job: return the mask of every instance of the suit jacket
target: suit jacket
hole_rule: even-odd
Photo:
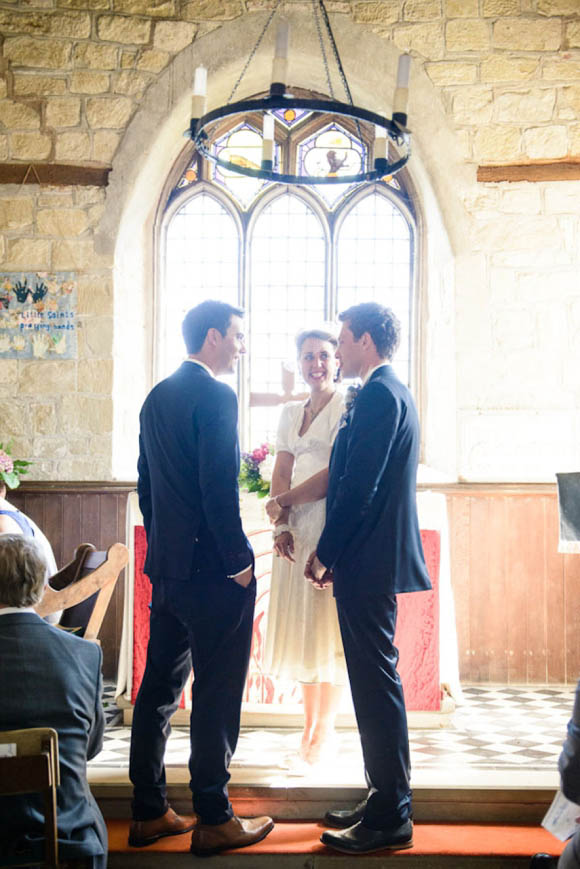
[[[326,523],[317,548],[319,560],[334,571],[334,593],[337,598],[383,593],[392,594],[430,589],[431,585],[424,559],[416,507],[416,477],[420,443],[418,418],[411,394],[396,376],[389,364],[375,370],[356,398],[354,405],[344,418],[335,441],[330,462]]]
[[[102,686],[101,665],[103,656],[99,646],[50,625],[34,613],[15,613],[0,616],[0,730],[9,730],[30,727],[52,727],[58,731],[61,782],[57,797],[57,808],[60,854],[65,858],[107,854],[107,833],[104,821],[87,783],[85,763],[101,750],[104,730],[104,715],[101,702]],[[0,849],[25,834],[31,841],[44,835],[43,802],[40,795],[0,797]]]
[[[178,370],[154,387],[144,403],[140,416],[140,452],[138,464],[138,492],[148,543],[145,571],[150,577],[194,578],[213,573],[230,575],[240,572],[252,563],[252,550],[242,528],[240,516],[238,482],[240,460],[237,430],[238,418],[237,398],[229,386],[215,379],[201,365],[185,361]]]

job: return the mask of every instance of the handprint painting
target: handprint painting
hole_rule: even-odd
[[[66,359],[75,358],[77,350],[77,322],[76,318],[77,296],[77,286],[74,272],[49,273],[45,272],[0,274],[0,358],[43,359],[57,358]]]

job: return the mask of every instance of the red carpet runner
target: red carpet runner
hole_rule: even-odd
[[[433,855],[528,857],[538,852],[545,852],[554,856],[560,856],[564,845],[539,826],[513,826],[416,823],[414,830],[414,848],[396,854]],[[299,822],[279,821],[270,835],[263,841],[248,848],[240,849],[239,854],[286,854],[295,853],[314,854],[335,853],[320,843],[319,838],[322,831],[327,828],[320,822]],[[109,853],[140,852],[186,853],[189,848],[190,834],[163,839],[145,849],[132,849],[127,844],[129,820],[109,820],[107,824],[109,835]]]

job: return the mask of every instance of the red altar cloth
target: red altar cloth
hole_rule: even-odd
[[[439,653],[439,593],[440,533],[434,530],[422,530],[421,534],[427,567],[432,581],[433,591],[398,595],[399,610],[395,643],[400,652],[399,671],[404,687],[407,710],[440,710]],[[134,550],[135,554],[135,576],[133,622],[133,676],[131,690],[131,703],[135,701],[144,670],[149,633],[149,607],[151,600],[151,585],[143,570],[146,551],[146,540],[143,526],[135,526]],[[270,577],[261,577],[258,582],[258,597],[254,622],[254,633],[248,686],[260,684],[260,699],[267,704],[278,701],[280,695],[269,676],[261,672],[261,656],[268,594],[260,593],[260,585]],[[247,699],[253,699],[248,688]],[[183,696],[180,705],[185,706]]]

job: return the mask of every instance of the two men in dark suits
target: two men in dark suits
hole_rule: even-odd
[[[217,375],[234,372],[240,355],[245,352],[241,310],[221,302],[205,301],[188,312],[182,326],[188,356],[179,369],[152,389],[141,410],[138,492],[148,543],[145,571],[152,583],[150,635],[145,672],[134,709],[129,773],[134,786],[133,813],[129,844],[143,847],[163,837],[190,831],[195,819],[177,815],[168,804],[163,759],[170,721],[193,665],[190,774],[194,809],[197,819],[191,842],[192,853],[203,855],[252,844],[266,836],[274,826],[270,818],[241,819],[235,816],[228,796],[229,764],[238,739],[242,698],[250,654],[256,588],[253,553],[241,525],[237,479],[239,474],[238,411],[236,395],[229,386],[215,379]]]
[[[46,564],[34,540],[19,534],[1,534],[0,539],[0,731],[34,727],[51,727],[58,731],[61,782],[58,792],[58,817],[59,855],[63,860],[92,859],[93,869],[105,869],[107,862],[107,830],[101,813],[89,789],[86,776],[86,762],[101,751],[105,721],[101,703],[102,685],[101,667],[102,653],[99,646],[50,625],[34,612],[34,607],[43,595]],[[0,797],[0,857],[16,852],[37,854],[44,835],[44,809],[41,794]]]
[[[403,689],[396,668],[399,654],[394,644],[398,593],[431,589],[423,554],[416,507],[416,477],[420,443],[418,417],[410,392],[395,375],[390,362],[400,340],[400,326],[392,311],[375,303],[363,303],[340,314],[342,325],[337,353],[343,377],[360,377],[364,385],[341,424],[330,460],[326,523],[317,547],[306,565],[306,577],[322,587],[332,580],[369,789],[368,798],[352,811],[327,812],[326,821],[345,830],[324,832],[322,842],[343,852],[353,854],[412,847],[412,832],[409,746]]]

